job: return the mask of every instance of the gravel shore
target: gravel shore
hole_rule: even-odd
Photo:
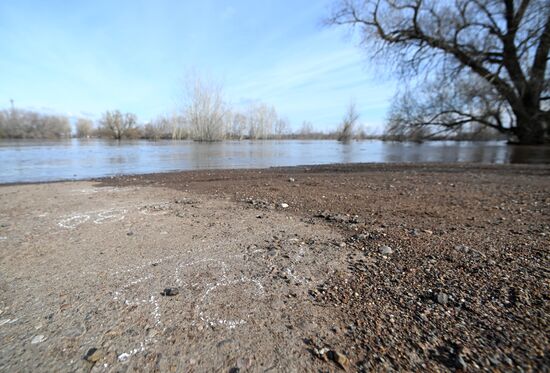
[[[427,371],[548,371],[550,364],[549,346],[550,166],[416,165],[365,165],[321,166],[255,170],[222,170],[127,176],[90,181],[0,186],[0,340],[0,371],[367,371],[416,370]]]

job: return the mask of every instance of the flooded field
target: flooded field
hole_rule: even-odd
[[[54,180],[83,179],[123,174],[137,174],[184,170],[250,168],[263,168],[277,166],[315,165],[320,164],[373,162],[378,163],[410,162],[415,163],[436,162],[453,163],[458,162],[496,164],[523,163],[550,163],[550,147],[528,147],[510,146],[503,142],[427,142],[422,144],[374,141],[359,141],[343,144],[336,141],[309,140],[269,141],[228,141],[212,143],[200,143],[189,141],[132,141],[80,140],[74,139],[62,141],[45,141],[11,140],[0,141],[0,183],[49,181]]]

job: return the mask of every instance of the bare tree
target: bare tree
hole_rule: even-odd
[[[76,137],[81,138],[88,138],[92,135],[93,129],[93,123],[91,120],[84,118],[79,118],[77,119],[76,128]]]
[[[347,109],[346,113],[342,120],[339,131],[338,141],[344,142],[348,142],[352,139],[354,132],[354,128],[359,118],[359,114],[356,109],[356,106],[354,102],[350,102]]]
[[[162,115],[147,123],[143,128],[143,137],[150,140],[169,139],[182,139],[187,138],[187,129],[183,117],[176,115]]]
[[[119,110],[109,111],[104,113],[100,121],[100,130],[103,135],[112,137],[117,140],[124,138],[131,138],[136,137],[137,129],[137,116],[131,113],[122,114]]]
[[[250,106],[247,115],[249,134],[250,139],[266,139],[273,134],[273,130],[276,125],[278,118],[277,113],[274,107],[263,103],[258,103]]]
[[[193,139],[196,141],[216,141],[223,140],[225,133],[224,123],[227,118],[228,110],[227,105],[225,102],[222,87],[217,81],[201,78],[197,73],[189,75],[185,85],[186,95],[186,99],[183,112],[185,117],[189,123]]]
[[[289,120],[286,118],[280,118],[276,120],[275,125],[275,132],[274,134],[277,139],[280,139],[289,132],[290,127]]]
[[[0,137],[7,138],[65,138],[70,137],[71,131],[69,120],[66,116],[60,115],[50,115],[28,110],[19,109],[12,107],[11,109],[2,111],[0,115]]]
[[[335,25],[350,25],[360,27],[363,46],[372,51],[375,57],[385,57],[387,61],[396,61],[403,76],[423,76],[429,80],[438,72],[440,81],[449,87],[458,82],[460,87],[450,88],[460,92],[462,101],[442,106],[440,101],[424,106],[424,116],[412,125],[442,125],[448,128],[461,126],[470,123],[482,124],[514,137],[522,144],[538,144],[544,142],[545,134],[550,137],[550,80],[547,68],[550,46],[550,2],[546,0],[460,0],[450,1],[428,0],[343,0],[338,2],[328,22]],[[472,107],[468,100],[476,101]]]
[[[304,138],[308,138],[312,136],[314,132],[313,124],[309,121],[303,121],[299,131],[298,134],[300,137]]]
[[[229,132],[231,137],[235,139],[241,140],[244,138],[247,126],[248,119],[243,113],[237,112],[232,113],[230,122],[231,124]]]

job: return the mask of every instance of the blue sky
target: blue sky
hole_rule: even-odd
[[[369,68],[365,53],[349,35],[348,30],[322,27],[321,20],[329,13],[331,1],[165,1],[40,1],[2,0],[0,7],[0,107],[8,107],[12,97],[18,107],[96,118],[104,111],[114,109],[136,113],[142,122],[161,114],[170,113],[181,107],[183,80],[188,71],[195,70],[222,81],[229,102],[239,109],[252,101],[259,101],[274,105],[280,114],[289,118],[293,128],[298,129],[303,120],[310,120],[317,129],[330,130],[336,127],[351,98],[355,101],[361,114],[361,121],[370,129],[381,128],[396,84],[387,76],[379,77],[376,70]]]

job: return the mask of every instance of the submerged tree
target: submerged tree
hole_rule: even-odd
[[[137,136],[137,116],[131,113],[122,114],[119,110],[109,111],[104,113],[99,123],[100,125],[100,131],[102,135],[111,137],[117,140],[124,138],[132,138]]]
[[[29,110],[18,109],[13,107],[11,109],[0,111],[0,138],[34,138],[38,139],[61,138],[68,138],[71,134],[71,129],[69,120],[66,116],[60,115],[51,115]]]
[[[277,124],[278,116],[274,107],[263,103],[257,103],[250,106],[247,113],[249,136],[250,139],[266,139],[272,135],[274,129]]]
[[[342,120],[338,134],[338,141],[344,142],[348,142],[352,139],[354,132],[354,128],[359,118],[359,114],[356,109],[355,103],[351,102],[348,106],[346,113]]]
[[[79,138],[88,138],[92,135],[93,131],[93,123],[90,119],[82,118],[78,118],[76,124],[76,137]]]
[[[223,140],[225,133],[225,121],[229,112],[227,105],[225,101],[221,84],[213,80],[204,79],[195,73],[188,76],[185,86],[186,99],[184,104],[183,113],[189,124],[193,140],[200,141],[216,141]]]
[[[400,125],[458,127],[471,123],[481,124],[516,138],[521,144],[540,144],[550,135],[550,80],[547,68],[550,46],[550,3],[546,0],[343,0],[338,2],[329,20],[330,24],[360,27],[363,46],[373,52],[373,56],[396,62],[403,77],[416,77],[416,82],[421,84],[428,81],[432,88],[428,95],[421,95],[416,91],[406,90],[398,96],[398,101],[406,101],[415,111],[409,115],[404,107],[394,106],[395,111],[406,114]]]

